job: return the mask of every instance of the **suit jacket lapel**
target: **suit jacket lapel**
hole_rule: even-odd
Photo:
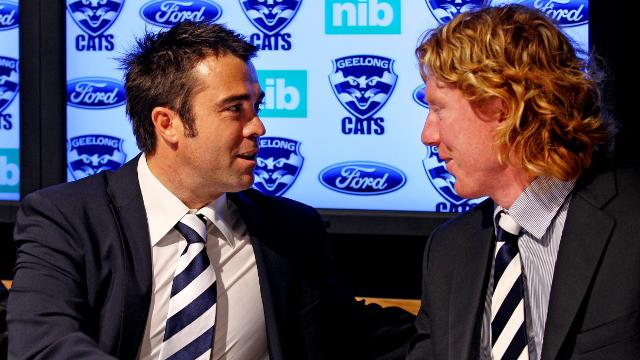
[[[555,359],[567,335],[595,272],[598,263],[615,224],[613,219],[599,209],[615,195],[615,178],[613,172],[602,174],[584,188],[579,182],[576,186],[576,191],[569,208],[561,241],[552,284],[542,352],[542,359]]]
[[[455,258],[456,265],[450,302],[451,306],[450,319],[449,349],[450,359],[469,359],[476,350],[472,346],[479,347],[479,327],[484,307],[488,273],[489,274],[493,236],[493,224],[492,219],[493,203],[487,202],[478,206],[481,211],[476,212],[470,220],[470,224],[482,223],[482,227],[461,240],[459,255]]]
[[[288,274],[282,272],[288,272],[288,264],[267,245],[269,238],[269,218],[267,210],[259,211],[263,207],[246,194],[242,193],[227,193],[228,198],[238,209],[246,225],[251,236],[251,241],[256,259],[261,295],[263,304],[269,349],[271,359],[283,359],[284,356],[281,345],[277,314],[285,314],[289,305],[287,301],[290,284],[284,280],[289,278]],[[271,278],[277,279],[278,287],[272,287]]]
[[[149,309],[151,289],[151,253],[147,219],[137,174],[137,167],[139,156],[131,160],[115,173],[107,174],[107,191],[112,201],[111,206],[115,220],[119,225],[121,232],[120,236],[124,255],[123,263],[126,282],[119,284],[123,297],[123,310],[120,321],[121,336],[118,358],[135,358],[143,336]]]

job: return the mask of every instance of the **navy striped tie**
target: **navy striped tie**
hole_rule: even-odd
[[[173,280],[164,336],[160,354],[160,359],[182,360],[209,359],[211,355],[215,328],[216,302],[216,280],[214,271],[207,256],[205,244],[206,238],[206,219],[200,214],[187,214],[174,226],[187,241],[186,247],[178,260]]]
[[[524,292],[521,262],[518,246],[518,238],[521,228],[506,212],[500,212],[498,220],[498,225],[496,238],[497,242],[496,247],[494,271],[494,290],[492,298],[491,330],[492,338],[492,356],[494,360],[529,359],[524,308]]]

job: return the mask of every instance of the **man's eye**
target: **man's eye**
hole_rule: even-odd
[[[226,109],[233,112],[237,112],[241,111],[242,106],[240,105],[242,104],[235,104],[230,106]]]

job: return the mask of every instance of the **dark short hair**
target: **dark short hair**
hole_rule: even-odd
[[[168,30],[155,33],[147,33],[136,41],[136,45],[121,61],[125,75],[125,86],[127,97],[126,111],[130,118],[138,146],[144,153],[154,153],[156,148],[156,137],[151,115],[153,108],[159,106],[165,106],[177,112],[185,126],[187,136],[195,136],[196,132],[191,105],[193,93],[199,84],[192,71],[199,62],[210,56],[219,56],[232,55],[246,62],[250,61],[256,54],[257,48],[245,40],[243,36],[221,25],[205,21],[185,21],[177,24]]]

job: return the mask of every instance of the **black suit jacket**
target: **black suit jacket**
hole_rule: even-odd
[[[82,180],[45,189],[26,197],[18,214],[14,236],[17,248],[15,275],[8,306],[9,352],[13,358],[69,359],[90,358],[135,358],[141,343],[149,308],[152,281],[150,244],[146,214],[138,181],[137,157],[115,173],[105,172]],[[238,208],[248,228],[255,253],[265,317],[270,359],[339,358],[374,358],[386,354],[391,357],[413,334],[412,317],[398,309],[383,309],[360,304],[337,283],[328,253],[324,225],[316,211],[307,206],[287,199],[270,197],[253,190],[227,195]]]
[[[640,213],[640,174],[634,170],[606,170],[584,176],[576,185],[575,192],[570,204],[562,236],[552,283],[542,351],[542,359],[613,359],[620,360],[640,358]],[[464,214],[441,226],[431,235],[424,253],[422,305],[416,322],[418,333],[412,341],[408,359],[473,359],[478,358],[481,320],[491,263],[493,235],[493,202],[487,200],[468,213]]]

